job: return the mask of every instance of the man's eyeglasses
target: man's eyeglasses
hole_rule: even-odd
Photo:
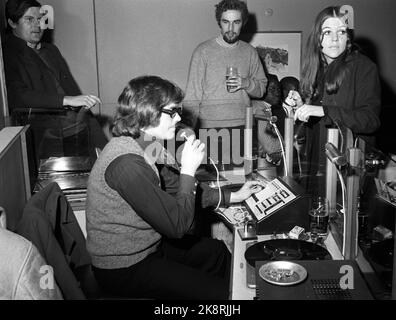
[[[171,115],[169,116],[173,119],[176,115],[177,113],[181,118],[182,114],[182,108],[174,108],[170,109],[161,109],[161,112],[166,114]]]
[[[29,25],[34,25],[36,22],[39,26],[40,25],[42,18],[43,17],[34,18],[36,17],[28,16],[24,16],[23,19],[24,22]]]

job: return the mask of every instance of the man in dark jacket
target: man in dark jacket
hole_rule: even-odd
[[[101,102],[95,95],[86,95],[82,94],[58,48],[53,44],[41,42],[44,31],[39,24],[43,14],[40,9],[41,5],[35,0],[8,0],[6,6],[6,16],[11,32],[4,45],[4,62],[9,105],[11,114],[15,115],[18,110],[24,110],[24,117],[21,122],[31,125],[35,137],[36,155],[38,159],[54,156],[88,155],[93,153],[94,147],[103,148],[107,141],[106,137],[99,124],[89,109]]]

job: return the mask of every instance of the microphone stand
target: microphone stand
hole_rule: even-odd
[[[252,175],[254,170],[253,161],[253,108],[250,104],[250,106],[246,107],[246,117],[244,133],[244,172],[246,177],[247,177]]]
[[[284,129],[285,127],[284,134],[285,143],[284,158],[284,172],[285,176],[293,176],[293,165],[294,135],[294,118],[290,117],[286,117],[284,121]]]
[[[337,171],[343,190],[344,227],[343,234],[343,255],[345,260],[353,260],[357,257],[358,251],[358,224],[357,203],[360,187],[360,173],[363,161],[363,155],[361,150],[357,148],[348,148],[348,162],[342,154],[336,149],[332,143],[326,143],[326,155],[331,162],[337,167]],[[345,189],[345,184],[344,179],[338,167],[342,167],[349,164],[347,172],[346,183],[346,192]]]
[[[346,246],[345,251],[345,259],[355,259],[358,253],[358,223],[357,204],[357,200],[359,195],[360,187],[360,172],[362,167],[363,157],[362,151],[358,148],[349,148],[349,159],[350,169],[348,173],[347,180],[347,205],[345,211],[346,226],[344,231],[344,235],[346,238],[345,242]]]
[[[326,165],[326,197],[329,202],[329,216],[333,218],[336,214],[337,208],[336,209],[337,199],[337,167],[333,165],[331,160],[327,158]],[[332,128],[327,130],[327,142],[332,144],[337,147],[339,143],[339,130]],[[345,208],[346,203],[343,201],[343,208]],[[344,198],[344,190],[343,192],[343,200]],[[339,178],[341,176],[338,174]]]
[[[342,252],[342,256],[345,257],[346,244],[346,240],[347,238],[345,234],[345,230],[349,230],[347,228],[346,214],[345,209],[347,206],[347,200],[346,202],[347,196],[347,190],[343,176],[337,165],[336,168],[337,174],[341,184],[342,194],[342,202],[343,206],[342,210],[343,216],[343,230],[344,232],[343,237]]]
[[[283,102],[282,106],[285,112],[286,116],[284,122],[284,130],[285,150],[283,150],[284,160],[284,172],[285,176],[293,176],[293,162],[294,140],[294,110],[290,105],[285,102]],[[300,167],[300,161],[299,164]],[[301,170],[300,173],[301,175]]]

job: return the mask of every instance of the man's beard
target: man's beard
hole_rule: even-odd
[[[239,38],[240,37],[236,36],[235,37],[231,39],[227,37],[227,33],[226,32],[223,36],[223,40],[229,44],[233,44],[237,42]]]

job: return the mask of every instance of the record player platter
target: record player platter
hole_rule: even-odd
[[[254,267],[256,261],[275,260],[332,260],[330,253],[324,248],[316,244],[307,241],[288,239],[272,239],[274,240],[261,241],[249,247],[245,252],[245,258],[250,265]]]

